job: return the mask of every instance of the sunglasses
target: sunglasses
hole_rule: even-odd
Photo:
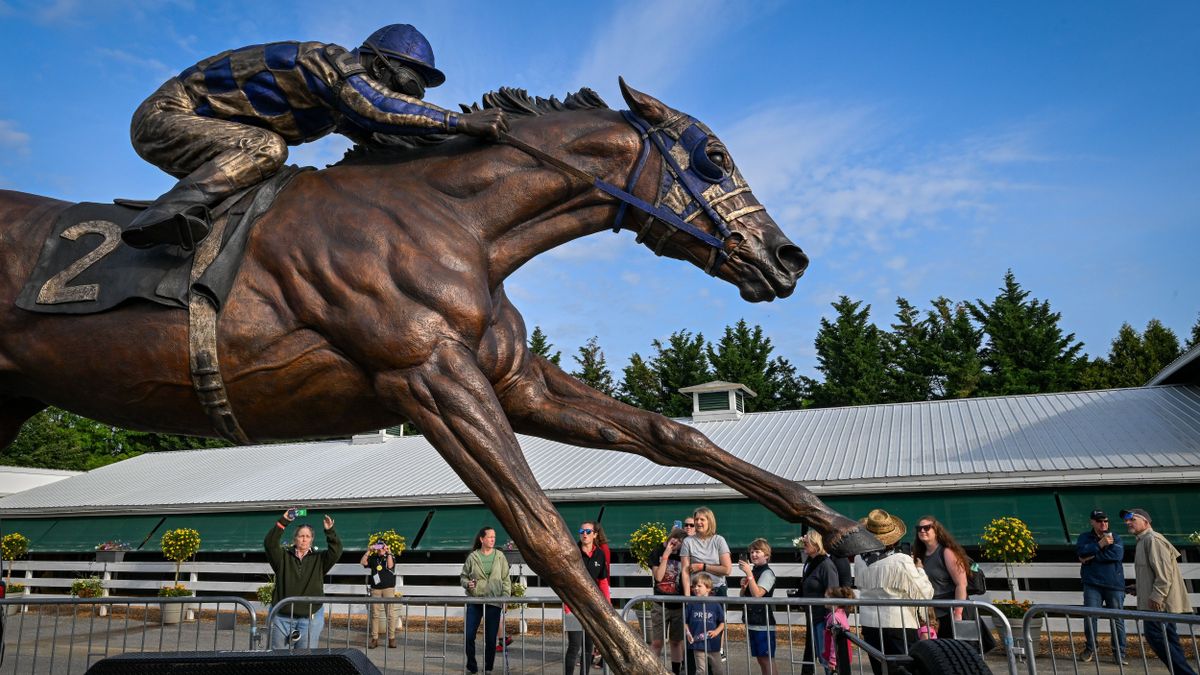
[[[578,533],[582,535],[585,534],[593,534],[594,530],[589,528],[582,528],[578,530]]]
[[[935,525],[919,525],[915,528],[919,531],[928,531],[933,529]]]
[[[695,523],[693,522],[685,522],[681,525],[685,528],[693,528],[695,527]]]

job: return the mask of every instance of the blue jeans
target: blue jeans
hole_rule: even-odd
[[[300,638],[294,647],[302,649],[316,649],[319,644],[320,635],[324,625],[324,608],[323,606],[310,617],[297,617],[293,618],[280,614],[275,617],[270,628],[270,649],[288,649],[288,637],[294,629],[300,631]]]
[[[1197,675],[1196,671],[1189,664],[1181,647],[1175,623],[1149,621],[1145,621],[1143,625],[1144,636],[1154,652],[1164,664],[1168,662],[1168,653],[1173,675]]]
[[[1119,610],[1123,608],[1125,593],[1120,590],[1106,589],[1088,585],[1083,585],[1083,603],[1085,607],[1105,608]],[[1114,655],[1121,656],[1127,653],[1126,629],[1124,620],[1119,619],[1110,621]],[[1084,626],[1086,648],[1094,653],[1097,651],[1096,642],[1097,617],[1085,617]]]
[[[476,651],[476,634],[482,619],[486,616],[484,634],[485,632],[485,672],[493,671],[496,652],[497,636],[499,631],[500,615],[500,607],[492,605],[467,604],[465,615],[465,644],[466,668],[469,673],[478,673],[478,667]]]

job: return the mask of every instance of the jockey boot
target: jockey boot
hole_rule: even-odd
[[[193,180],[184,179],[138,215],[122,233],[122,238],[126,244],[136,248],[149,248],[163,244],[179,246],[189,252],[207,236],[211,228],[209,206],[218,195],[211,195]]]

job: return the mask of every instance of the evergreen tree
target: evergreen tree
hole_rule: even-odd
[[[627,404],[651,412],[662,413],[664,404],[664,398],[661,389],[661,384],[657,374],[643,359],[636,351],[631,355],[629,363],[623,370],[623,378],[618,388],[617,399]]]
[[[1183,353],[1178,337],[1172,329],[1165,327],[1158,319],[1150,319],[1142,335],[1143,342],[1147,357],[1147,365],[1146,378],[1136,386],[1143,386],[1163,369]]]
[[[846,295],[832,305],[838,314],[833,323],[822,317],[815,343],[819,370],[826,378],[814,388],[813,395],[814,405],[822,407],[870,404],[883,401],[887,379],[884,354],[884,339],[878,328],[869,322],[870,305],[860,310],[861,302],[853,302]]]
[[[1140,334],[1127,323],[1123,324],[1111,344],[1107,359],[1098,359],[1090,364],[1085,385],[1092,388],[1098,385],[1103,388],[1143,386],[1167,365],[1182,353],[1177,336],[1156,319],[1148,321],[1144,334]]]
[[[714,379],[744,384],[756,393],[757,397],[747,397],[745,403],[747,412],[795,409],[802,406],[803,386],[797,379],[795,368],[783,357],[771,358],[773,347],[770,338],[764,336],[761,326],[755,325],[752,330],[743,318],[734,326],[727,326],[721,339],[715,345],[709,344],[705,349]]]
[[[580,368],[570,374],[585,384],[602,393],[610,396],[615,393],[615,386],[603,352],[598,343],[598,337],[594,336],[578,349],[578,354],[573,357]]]
[[[1081,342],[1076,342],[1074,334],[1064,334],[1059,325],[1061,314],[1051,311],[1049,302],[1028,298],[1030,292],[1021,288],[1010,269],[1004,277],[1004,285],[991,304],[980,299],[969,305],[969,312],[988,338],[980,354],[986,371],[979,390],[982,395],[1002,395],[1042,393],[1072,390],[1079,385],[1081,369],[1087,363],[1079,354],[1083,346]]]
[[[708,369],[705,351],[705,341],[701,333],[693,337],[688,330],[680,330],[669,337],[665,346],[659,339],[651,342],[657,353],[650,363],[651,370],[656,374],[663,402],[661,413],[669,417],[689,416],[692,411],[692,397],[678,393],[680,388],[701,384],[713,379]]]
[[[931,347],[928,356],[932,361],[931,395],[936,399],[965,398],[975,395],[983,378],[983,365],[979,354],[982,342],[982,333],[972,322],[966,305],[962,303],[954,305],[946,297],[939,297],[932,302],[933,309],[928,312],[925,321],[928,342]]]
[[[1200,315],[1199,313],[1197,319],[1191,329],[1191,335],[1185,347],[1186,350],[1190,350],[1200,343]]]
[[[920,312],[905,299],[899,296],[897,304],[896,322],[891,325],[892,331],[884,334],[885,362],[887,367],[886,400],[892,402],[923,401],[932,398],[932,387],[936,374],[934,370],[935,363],[928,324],[920,319]]]
[[[530,351],[545,358],[555,365],[560,365],[561,355],[561,351],[551,351],[554,345],[549,342],[547,337],[540,327],[535,325],[534,330],[530,336],[528,346]]]

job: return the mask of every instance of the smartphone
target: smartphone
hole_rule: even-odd
[[[676,529],[682,529],[682,521],[680,520],[675,520],[673,524],[673,528]]]
[[[739,556],[739,562],[749,562],[750,558],[748,553],[740,553]]]
[[[291,508],[293,509],[289,509],[289,513],[292,519],[294,519],[298,517],[307,515],[307,509]]]
[[[377,544],[373,544],[371,548],[375,550],[381,550],[385,547],[383,543],[375,543]]]

